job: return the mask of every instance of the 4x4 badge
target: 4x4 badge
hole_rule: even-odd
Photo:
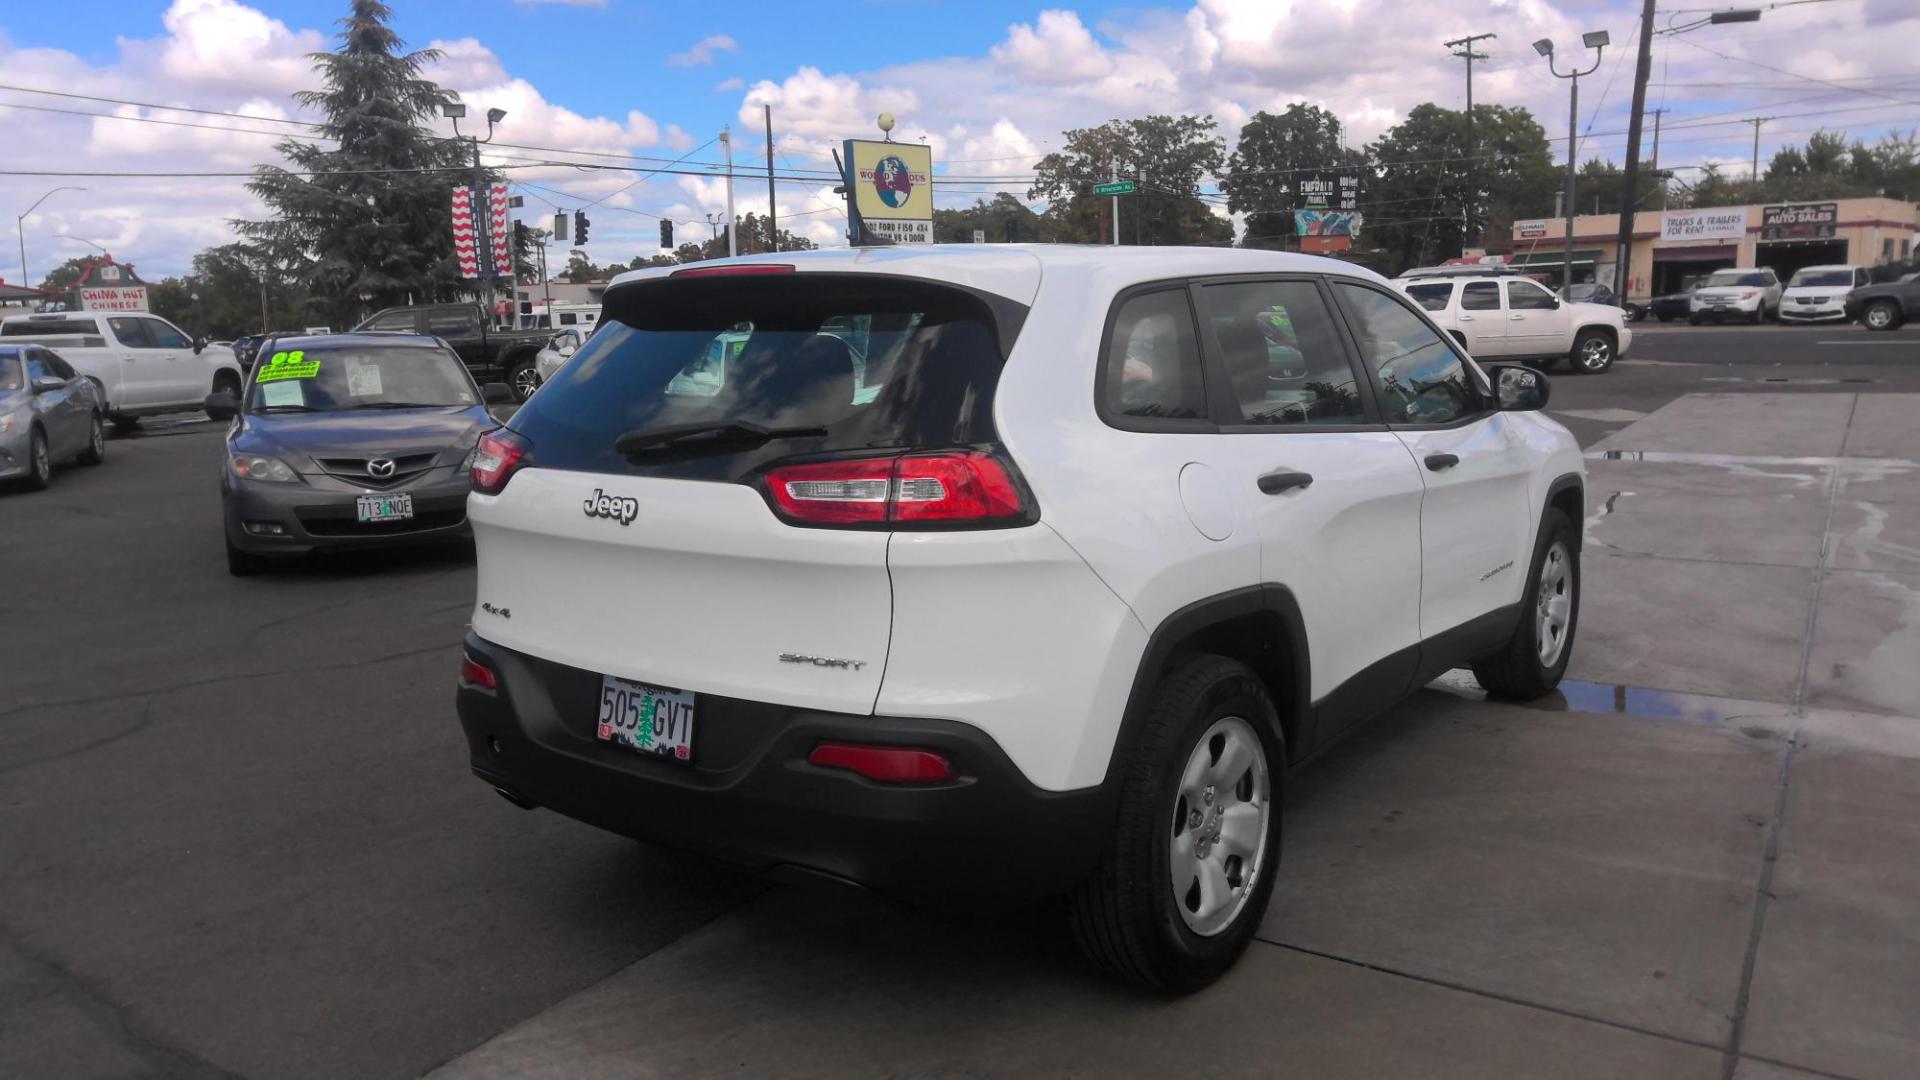
[[[603,493],[602,489],[596,488],[592,495],[584,501],[584,514],[589,517],[601,517],[619,521],[624,526],[630,525],[638,513],[638,504],[636,498],[611,496]]]

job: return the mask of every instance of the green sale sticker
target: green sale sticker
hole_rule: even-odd
[[[306,361],[302,350],[276,352],[256,377],[256,382],[263,383],[291,379],[310,379],[316,377],[320,368],[319,360]]]

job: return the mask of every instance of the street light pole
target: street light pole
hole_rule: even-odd
[[[1562,296],[1570,295],[1572,274],[1578,130],[1578,79],[1594,72],[1600,66],[1602,49],[1611,41],[1606,31],[1595,31],[1583,34],[1582,43],[1594,50],[1594,61],[1586,70],[1559,71],[1555,62],[1554,44],[1549,38],[1534,42],[1535,51],[1549,60],[1550,71],[1555,77],[1569,79],[1571,83],[1567,173],[1564,204],[1565,222]]]
[[[496,124],[506,116],[505,110],[491,107],[486,114],[488,126],[486,139],[475,136],[461,136],[458,120],[466,115],[466,104],[457,102],[443,102],[442,114],[452,121],[456,138],[467,138],[472,149],[474,212],[479,224],[480,249],[478,262],[485,304],[483,317],[488,325],[492,324],[494,304],[494,254],[490,228],[491,208],[490,191],[486,184],[479,147],[492,141]]]
[[[52,189],[44,194],[16,218],[21,270],[21,286],[31,288],[24,244],[24,218],[31,215],[34,210],[50,196],[63,190],[88,191],[86,187],[68,186],[60,186]]]

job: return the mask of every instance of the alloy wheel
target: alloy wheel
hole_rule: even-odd
[[[1865,314],[1865,323],[1872,329],[1884,329],[1892,323],[1892,315],[1889,309],[1883,305],[1873,305]]]
[[[1248,721],[1236,715],[1217,719],[1193,747],[1175,795],[1169,845],[1169,879],[1176,907],[1189,930],[1206,938],[1230,928],[1252,894],[1262,872],[1272,814],[1270,777],[1264,745]]]
[[[512,386],[519,400],[524,401],[530,397],[538,387],[537,370],[530,366],[514,370],[512,377]]]
[[[1611,346],[1604,337],[1595,336],[1588,339],[1581,346],[1580,362],[1583,367],[1589,370],[1600,370],[1609,363],[1611,356]]]
[[[1570,553],[1563,543],[1556,541],[1548,550],[1542,564],[1536,595],[1536,641],[1542,666],[1549,669],[1555,667],[1565,648],[1570,628],[1573,600],[1573,588]]]
[[[30,447],[30,469],[36,481],[44,485],[50,478],[51,471],[50,452],[46,439],[42,436],[35,434]]]

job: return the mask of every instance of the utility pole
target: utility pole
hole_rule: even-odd
[[[720,138],[725,151],[726,175],[726,217],[727,253],[730,258],[737,255],[732,157],[730,126],[724,126]]]
[[[1770,117],[1756,117],[1741,121],[1754,124],[1752,159],[1750,170],[1750,184],[1758,187],[1758,173],[1757,169],[1760,131],[1761,125],[1774,118]]]
[[[764,125],[766,137],[766,153],[769,200],[769,211],[767,216],[768,232],[768,251],[778,251],[778,240],[776,216],[776,201],[774,163],[774,139],[771,124],[771,108],[769,103],[763,106]]]
[[[1624,301],[1627,297],[1630,279],[1632,229],[1638,207],[1637,184],[1639,169],[1639,152],[1647,87],[1651,66],[1651,45],[1655,12],[1655,0],[1644,0],[1641,17],[1637,59],[1629,125],[1626,162],[1623,177],[1623,191],[1618,228],[1615,270],[1614,293]]]
[[[1651,111],[1654,118],[1654,128],[1651,152],[1650,167],[1657,175],[1659,171],[1659,150],[1661,123],[1661,118],[1668,109],[1662,108]],[[1663,212],[1668,208],[1668,179],[1662,175],[1661,180],[1662,197],[1661,208]]]
[[[1462,38],[1443,42],[1443,46],[1454,50],[1452,55],[1466,61],[1466,109],[1469,159],[1468,163],[1469,187],[1465,207],[1463,238],[1477,244],[1480,232],[1474,223],[1473,207],[1478,195],[1479,179],[1478,147],[1474,123],[1472,83],[1473,63],[1476,59],[1488,59],[1488,54],[1474,51],[1473,43],[1479,40],[1498,38],[1496,33],[1466,35]]]

